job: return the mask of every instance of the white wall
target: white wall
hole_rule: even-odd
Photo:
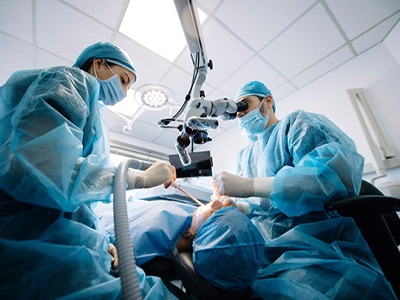
[[[281,118],[294,110],[301,109],[324,114],[334,122],[355,141],[359,152],[366,158],[366,162],[371,161],[372,156],[348,97],[346,93],[346,89],[363,87],[369,103],[378,123],[381,127],[388,141],[392,142],[398,158],[400,150],[400,66],[385,44],[383,43],[362,54],[333,71],[322,78],[281,100],[277,104],[277,116]],[[212,155],[214,159],[214,174],[224,170],[234,172],[235,161],[237,151],[246,144],[245,140],[241,137],[236,128],[224,132],[224,144],[208,143],[208,149],[212,151]],[[394,176],[400,179],[400,172],[394,172]]]

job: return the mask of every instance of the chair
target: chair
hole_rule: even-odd
[[[200,275],[195,270],[192,259],[192,253],[185,252],[175,254],[172,260],[168,258],[160,257],[155,257],[141,266],[147,275],[157,276],[163,278],[165,284],[170,280],[180,279],[186,291],[186,296],[176,293],[176,290],[172,291],[169,286],[167,286],[173,293],[181,299],[191,299],[192,294],[195,299],[220,300],[232,300],[249,299],[251,292],[250,288],[235,292],[229,292],[218,288],[209,283]]]
[[[174,266],[178,276],[186,290],[189,295],[194,295],[195,299],[220,300],[231,300],[250,299],[251,293],[252,292],[251,288],[247,288],[236,292],[231,292],[217,288],[208,282],[200,275],[196,271],[193,264],[192,257],[192,253],[186,252],[182,252],[174,256]]]
[[[400,220],[396,212],[400,210],[400,199],[391,197],[385,196],[374,186],[368,182],[363,180],[361,185],[360,196],[329,201],[325,205],[326,211],[337,211],[340,215],[353,218],[381,268],[383,273],[392,286],[398,298],[400,298],[400,252],[398,247],[400,243]]]

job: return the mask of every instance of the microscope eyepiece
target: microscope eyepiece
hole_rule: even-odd
[[[236,102],[237,108],[237,112],[245,111],[248,107],[248,103],[243,101],[239,101],[241,102]]]

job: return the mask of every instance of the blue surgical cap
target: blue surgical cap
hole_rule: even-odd
[[[271,91],[262,83],[258,81],[251,81],[242,86],[236,94],[234,99],[236,101],[246,96],[252,95],[264,98],[265,96],[270,95],[272,96]],[[276,110],[275,103],[275,101],[272,102],[274,112]]]
[[[225,207],[213,213],[211,217],[202,225],[195,238],[193,244],[193,262],[197,272],[212,284],[220,288],[231,291],[238,291],[250,286],[251,282],[255,279],[263,253],[264,245],[264,240],[258,230],[244,214],[234,207]]]
[[[87,61],[93,61],[94,59],[101,58],[125,68],[133,73],[137,76],[135,69],[131,60],[128,54],[123,50],[117,46],[109,42],[98,42],[83,50],[83,51],[78,57],[76,61],[73,66],[76,67],[82,68]]]

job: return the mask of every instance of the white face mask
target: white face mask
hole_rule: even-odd
[[[110,71],[114,74],[113,76],[106,80],[101,80],[97,77],[97,73],[95,69],[94,68],[95,75],[100,84],[100,89],[99,100],[104,101],[102,102],[106,105],[114,105],[119,102],[127,96],[124,91],[118,75],[116,75],[108,65],[106,62],[106,64]]]
[[[262,132],[265,129],[269,119],[270,110],[268,108],[268,112],[266,117],[262,116],[262,115],[260,111],[261,105],[263,104],[264,100],[263,100],[258,108],[251,111],[239,119],[239,128],[246,133],[248,137],[251,137]]]

